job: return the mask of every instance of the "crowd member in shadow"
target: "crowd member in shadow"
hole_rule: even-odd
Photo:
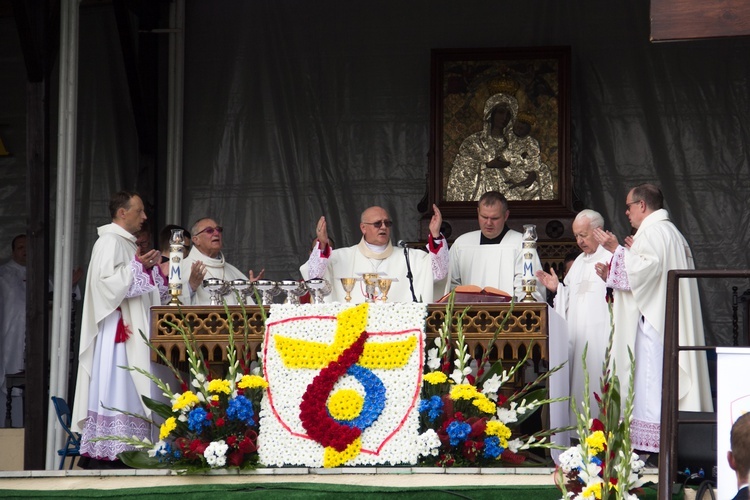
[[[730,437],[730,442],[731,450],[727,453],[727,457],[730,467],[736,472],[738,492],[732,500],[748,500],[750,497],[749,491],[750,473],[750,413],[745,413],[736,420],[732,427]]]

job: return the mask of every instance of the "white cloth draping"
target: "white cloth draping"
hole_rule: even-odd
[[[196,291],[192,291],[189,285],[190,270],[193,263],[200,260],[206,267],[206,272],[205,279],[211,278],[215,278],[227,281],[238,279],[248,280],[247,276],[234,266],[225,261],[223,253],[220,253],[218,258],[212,258],[202,253],[193,245],[188,255],[183,260],[181,269],[183,284],[183,295],[180,300],[187,305],[210,305],[210,294],[201,284]],[[222,298],[230,305],[237,305],[236,297],[233,291],[229,291]]]

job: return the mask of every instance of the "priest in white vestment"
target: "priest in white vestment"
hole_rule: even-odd
[[[192,237],[192,247],[189,253],[182,261],[183,295],[180,300],[187,305],[210,305],[210,292],[204,288],[203,283],[204,279],[215,278],[229,282],[237,279],[248,280],[248,277],[237,268],[226,261],[222,251],[223,245],[223,228],[210,218],[203,218],[194,223],[191,229]],[[221,298],[229,305],[237,305],[237,298],[233,290],[227,286]],[[250,282],[262,278],[263,270],[256,277],[251,269],[249,273]]]
[[[615,352],[617,365],[621,367],[621,357],[628,354],[625,345],[633,345],[636,363],[634,408],[631,429],[631,441],[636,450],[659,453],[663,358],[663,342],[665,322],[667,273],[675,269],[694,269],[694,262],[688,242],[669,219],[667,211],[663,209],[663,196],[659,188],[651,184],[643,184],[631,189],[626,200],[626,213],[636,233],[625,238],[625,246],[619,245],[616,235],[599,229],[594,231],[597,241],[614,254],[610,267],[597,265],[600,276],[606,276],[608,286],[614,288]],[[679,355],[679,411],[713,411],[705,352],[683,351]],[[705,346],[700,299],[696,281],[692,279],[679,280],[679,345],[684,346]]]
[[[495,191],[490,191],[483,194],[478,203],[478,222],[480,229],[462,235],[457,238],[450,249],[450,271],[446,293],[460,285],[475,285],[481,288],[488,286],[502,290],[511,295],[515,293],[518,300],[522,299],[525,295],[521,288],[521,280],[523,272],[522,234],[509,228],[506,223],[510,214],[507,200],[503,194]],[[542,286],[537,286],[537,290],[532,294],[537,302],[546,302],[546,289]],[[542,268],[538,255],[534,253],[533,267],[536,271]]]
[[[113,222],[98,228],[98,238],[93,248],[87,276],[82,319],[78,370],[72,424],[73,429],[82,433],[80,452],[82,456],[108,461],[116,460],[117,454],[132,448],[118,441],[92,441],[102,436],[125,436],[151,439],[151,425],[138,418],[105,408],[113,408],[140,415],[149,416],[150,412],[141,399],[141,395],[151,396],[151,381],[145,376],[118,367],[129,366],[150,370],[150,350],[140,335],[141,330],[148,338],[150,331],[150,306],[160,305],[160,293],[166,289],[166,284],[159,270],[160,252],[156,250],[139,253],[134,235],[146,219],[143,202],[136,193],[120,192],[113,194],[109,206]]]
[[[379,277],[394,280],[387,294],[387,302],[433,302],[434,283],[446,277],[448,270],[448,254],[447,243],[439,231],[442,219],[439,209],[433,204],[434,215],[430,220],[427,252],[417,249],[402,249],[393,247],[390,239],[392,222],[386,210],[376,206],[368,208],[362,213],[360,225],[362,238],[359,244],[345,248],[332,250],[329,241],[325,216],[318,220],[316,232],[317,240],[308,260],[300,269],[304,279],[324,278],[330,282],[333,290],[324,300],[332,302],[345,302],[346,294],[341,283],[341,278],[360,278],[363,273],[379,273]],[[361,303],[367,300],[364,282],[358,281],[351,293],[351,303]],[[414,296],[407,276],[409,266],[413,277]]]
[[[609,264],[612,254],[597,242],[593,233],[594,229],[603,227],[604,223],[603,217],[597,212],[589,209],[579,212],[572,224],[572,229],[578,245],[582,251],[577,257],[561,282],[552,268],[550,274],[542,270],[536,271],[537,278],[549,291],[556,292],[553,308],[567,321],[569,338],[569,358],[570,396],[574,399],[578,412],[571,409],[570,418],[571,425],[575,425],[586,394],[584,387],[583,352],[587,345],[586,363],[589,380],[588,400],[592,418],[598,418],[599,414],[598,404],[593,396],[594,391],[601,394],[599,382],[603,372],[603,364],[610,331],[610,318],[609,309],[606,299],[606,283],[596,274],[595,263]],[[629,366],[618,366],[616,371],[624,388],[629,380]]]

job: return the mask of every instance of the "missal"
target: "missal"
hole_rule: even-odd
[[[459,285],[454,289],[455,293],[454,303],[475,303],[498,302],[511,302],[512,296],[505,291],[489,286],[482,288],[476,285]],[[450,292],[442,297],[436,302],[440,303],[447,302],[450,296]]]

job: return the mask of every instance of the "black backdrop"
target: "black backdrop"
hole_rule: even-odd
[[[672,218],[691,243],[698,268],[747,268],[750,127],[748,121],[750,77],[750,39],[740,38],[653,44],[649,40],[649,1],[551,0],[427,0],[354,2],[341,0],[283,0],[223,1],[187,0],[186,16],[185,121],[183,208],[182,221],[156,220],[158,226],[174,222],[188,225],[201,216],[212,216],[225,226],[226,258],[243,270],[264,268],[271,279],[294,277],[309,248],[316,218],[325,213],[339,246],[357,242],[359,211],[372,204],[384,205],[395,219],[394,238],[419,239],[418,206],[427,189],[429,134],[430,49],[437,48],[519,47],[569,45],[572,53],[572,144],[573,188],[582,205],[601,211],[610,227],[622,237],[629,231],[624,203],[629,186],[649,180],[662,186]],[[106,199],[115,189],[151,186],[154,173],[137,169],[137,143],[111,5],[82,9],[77,182],[77,262],[86,264],[97,226],[106,222]],[[23,230],[24,184],[23,64],[12,19],[0,19],[0,134],[15,156],[0,158],[0,224],[4,253],[13,234]],[[748,287],[744,281],[701,281],[709,341],[731,341],[730,286]],[[160,182],[148,197],[163,214],[163,167]]]

